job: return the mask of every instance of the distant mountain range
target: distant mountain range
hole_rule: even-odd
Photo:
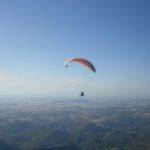
[[[41,102],[36,103],[14,102],[9,103],[0,105],[0,150],[101,150],[149,150],[150,148],[150,106],[150,100],[139,100],[121,101],[116,101],[103,102],[97,101],[84,101],[86,102],[78,101],[69,102],[67,101]]]

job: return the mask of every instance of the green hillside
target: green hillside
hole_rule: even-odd
[[[0,150],[18,150],[17,147],[21,150],[149,150],[150,148],[150,100],[129,100],[123,101],[119,100],[117,101],[109,101],[105,102],[97,101],[64,101],[40,102],[35,105],[31,103],[14,102],[13,109],[8,110],[7,108],[12,106],[12,104],[0,105]]]
[[[67,138],[67,136],[65,132],[60,131],[52,129],[42,129],[40,130],[35,132],[34,135],[30,136],[30,138],[21,145],[21,149],[27,150],[25,149],[31,150],[29,149],[43,148],[41,147],[47,148],[55,146],[60,144],[60,145],[66,142]]]
[[[12,145],[5,143],[7,142],[0,141],[0,150],[20,150],[18,148]]]

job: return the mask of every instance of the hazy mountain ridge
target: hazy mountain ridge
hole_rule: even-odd
[[[76,100],[72,101],[67,100],[63,101],[44,101],[40,100],[31,102],[27,101],[16,101],[5,103],[1,103],[0,108],[0,138],[2,139],[17,149],[16,146],[21,150],[35,150],[42,150],[46,149],[55,150],[65,150],[69,149],[76,150],[100,150],[98,149],[110,150],[113,148],[117,148],[121,150],[148,150],[150,147],[150,108],[150,100],[132,100],[134,99],[126,100],[88,101],[80,101]]]

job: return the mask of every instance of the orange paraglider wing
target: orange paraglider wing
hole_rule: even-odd
[[[65,66],[67,67],[69,62],[76,62],[81,64],[86,67],[92,71],[96,73],[96,70],[94,66],[89,60],[82,58],[68,58],[70,59],[66,59],[65,62]]]

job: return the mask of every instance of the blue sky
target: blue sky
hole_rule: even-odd
[[[69,96],[67,97],[74,96],[82,89],[86,91],[88,96],[150,96],[149,92],[150,86],[150,11],[150,2],[147,0],[113,0],[115,1],[107,0],[49,0],[41,1],[43,0],[16,0],[12,1],[1,0],[0,3],[0,95],[24,95]],[[69,69],[66,70],[63,63],[64,59],[71,57],[85,57],[92,61],[95,65],[97,70],[96,74],[89,72],[77,64],[70,64]]]

